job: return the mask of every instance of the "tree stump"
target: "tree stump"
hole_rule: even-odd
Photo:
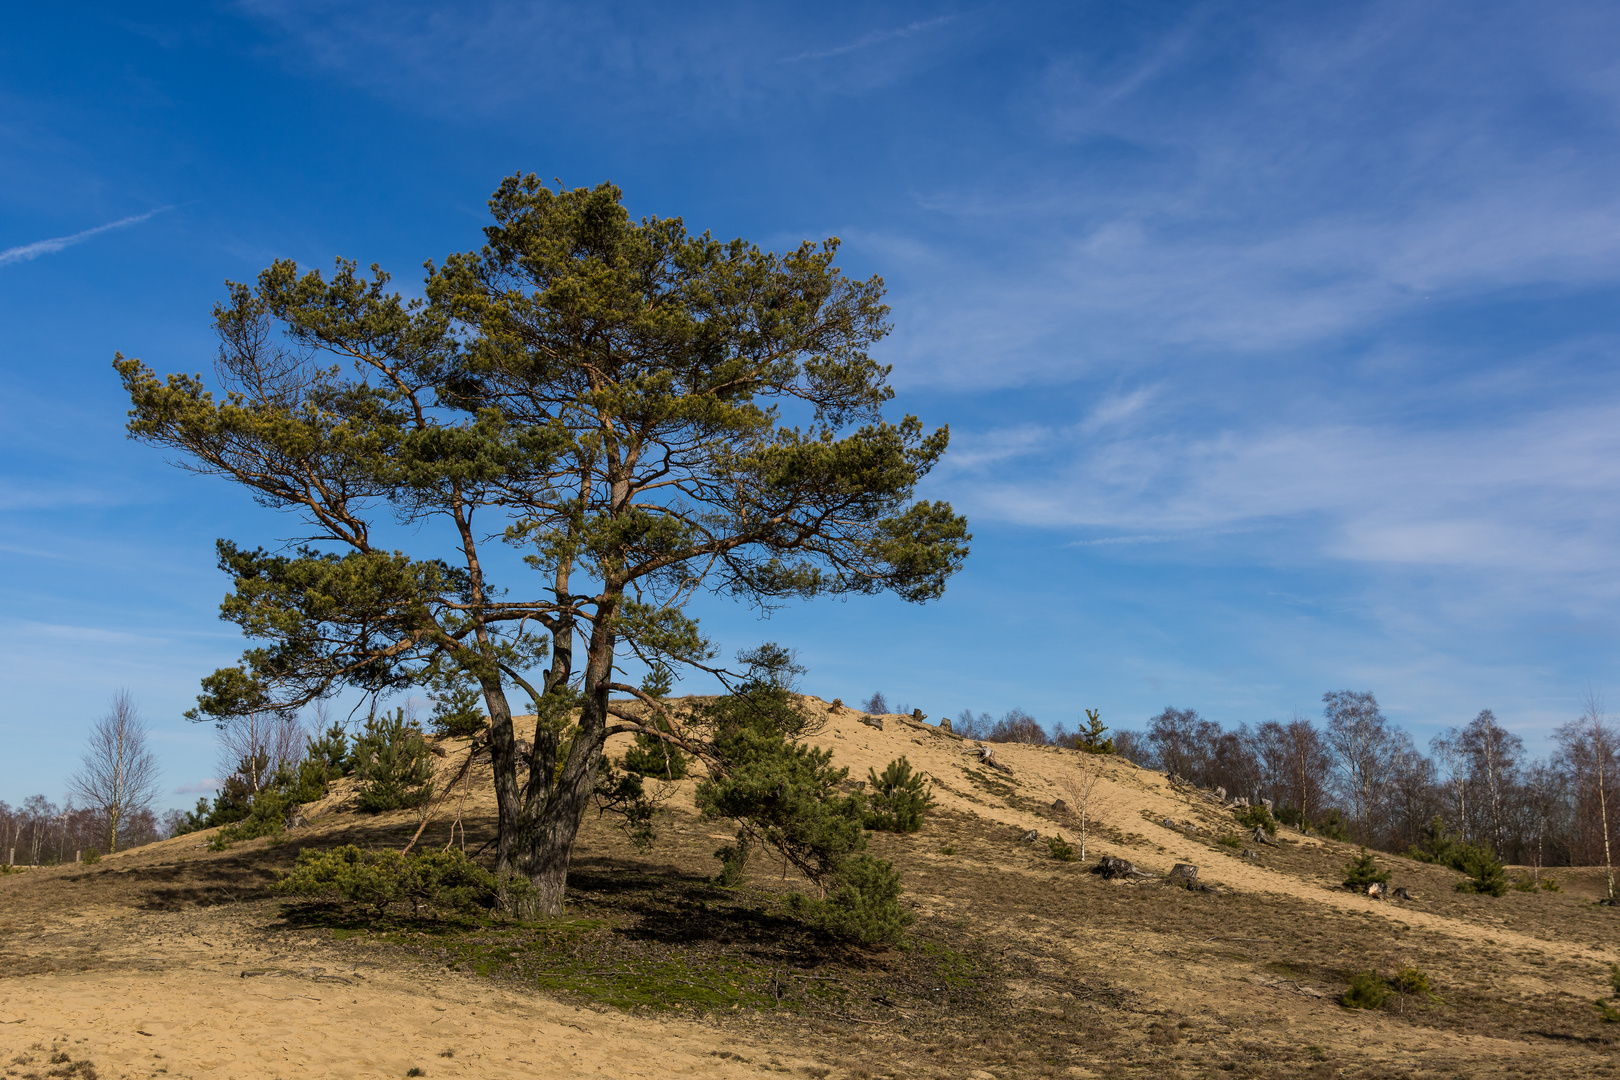
[[[1387,899],[1388,895],[1388,888],[1385,882],[1374,882],[1367,888],[1367,894],[1371,899],[1382,900]]]
[[[1192,864],[1176,863],[1166,878],[1166,883],[1189,889],[1196,885],[1199,871],[1198,867]]]
[[[941,731],[948,733],[953,733],[952,723],[950,718],[946,717],[941,719],[938,725]]]
[[[1054,801],[1049,808],[1050,812],[1058,816],[1064,816],[1068,814],[1069,809],[1066,803],[1063,799],[1059,798]]]
[[[1021,841],[1026,842],[1035,842],[1039,840],[1041,834],[1036,830],[1029,830],[1020,837]]]
[[[1108,880],[1122,879],[1137,880],[1153,880],[1155,875],[1141,870],[1127,860],[1105,855],[1092,870],[1093,873],[1098,873]]]
[[[1407,887],[1398,887],[1392,890],[1391,896],[1396,899],[1406,900],[1410,900],[1411,898]]]
[[[1256,826],[1251,836],[1251,841],[1256,844],[1263,845],[1276,846],[1275,842],[1266,832],[1263,826]]]
[[[872,727],[878,730],[883,730],[883,723],[881,719],[877,717],[869,715],[863,715],[859,721],[867,726]]]

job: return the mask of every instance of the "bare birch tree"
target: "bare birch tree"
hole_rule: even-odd
[[[1332,747],[1354,807],[1356,823],[1364,841],[1376,830],[1373,819],[1384,783],[1391,741],[1390,732],[1373,693],[1346,690],[1324,694],[1327,742]]]
[[[93,725],[81,768],[69,781],[71,794],[102,815],[109,851],[117,852],[121,829],[129,817],[140,811],[148,811],[157,794],[159,771],[157,760],[147,747],[148,732],[128,691],[122,689],[114,697],[107,714]]]
[[[1594,823],[1601,837],[1608,897],[1615,898],[1615,887],[1611,841],[1612,829],[1608,807],[1611,786],[1616,782],[1616,732],[1604,714],[1601,701],[1595,691],[1588,690],[1583,714],[1578,720],[1557,729],[1555,736],[1561,745],[1566,768],[1575,780],[1576,827],[1590,838]]]
[[[1103,768],[1099,756],[1086,753],[1082,753],[1073,773],[1063,778],[1061,785],[1067,797],[1068,815],[1077,825],[1080,838],[1079,860],[1086,861],[1090,823],[1101,808],[1101,793]]]

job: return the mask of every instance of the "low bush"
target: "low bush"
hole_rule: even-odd
[[[102,858],[101,854],[96,847],[93,846],[85,851],[82,857],[83,863],[93,865],[100,862]]]
[[[1391,873],[1378,867],[1375,856],[1362,847],[1359,853],[1345,868],[1344,887],[1362,894],[1374,883],[1388,883]]]
[[[1218,837],[1216,842],[1224,846],[1235,849],[1242,847],[1243,841],[1241,837],[1235,833],[1229,832]]]
[[[498,887],[495,876],[456,849],[404,855],[391,851],[367,851],[351,844],[328,850],[302,849],[293,866],[275,885],[276,890],[284,894],[369,909],[379,915],[391,907],[409,902],[416,916],[425,909],[470,912],[494,906]]]
[[[915,915],[900,905],[901,878],[890,862],[862,854],[845,862],[826,898],[817,900],[798,893],[788,894],[787,903],[795,917],[836,937],[866,945],[898,943],[905,929],[915,921]]]
[[[634,745],[625,752],[622,765],[627,772],[660,780],[673,781],[686,778],[690,771],[691,757],[672,744],[655,736],[639,733],[634,736]],[[655,725],[662,730],[668,730],[668,721],[658,720]]]
[[[231,843],[267,836],[277,836],[284,832],[286,818],[295,808],[293,801],[278,788],[271,787],[261,791],[253,798],[246,816],[219,829],[208,845],[210,850],[219,851],[226,850]]]
[[[1598,999],[1593,1003],[1599,1012],[1602,1022],[1609,1023],[1620,1022],[1620,1010],[1616,1010],[1609,1002],[1602,999]]]
[[[1438,1001],[1438,997],[1434,993],[1427,975],[1414,966],[1407,965],[1400,968],[1390,982],[1393,989],[1401,994],[1425,996]]]
[[[1620,965],[1611,964],[1609,980],[1614,993],[1610,996],[1620,997]]]
[[[1352,976],[1349,988],[1341,998],[1342,1003],[1346,1008],[1376,1010],[1384,1005],[1391,993],[1388,984],[1373,971],[1365,971]]]
[[[396,709],[393,714],[372,714],[366,721],[364,729],[355,742],[353,753],[354,771],[360,782],[359,807],[365,811],[380,812],[421,806],[431,798],[433,789],[431,755],[420,728],[414,723],[407,723],[403,709]]]
[[[1550,876],[1544,876],[1540,882],[1540,888],[1544,891],[1557,893],[1562,891],[1556,879]]]
[[[1503,865],[1487,849],[1471,845],[1458,845],[1465,850],[1457,868],[1469,876],[1455,884],[1456,891],[1471,894],[1501,897],[1508,891],[1509,885]]]
[[[914,773],[908,759],[904,756],[890,763],[881,777],[869,768],[869,808],[863,819],[865,827],[873,830],[905,833],[916,832],[922,827],[926,813],[935,803],[924,774]]]
[[[1056,836],[1051,836],[1047,840],[1051,857],[1059,861],[1069,862],[1075,861],[1077,857],[1073,847],[1067,842]]]
[[[1268,835],[1275,836],[1278,828],[1278,823],[1264,804],[1259,804],[1234,812],[1237,822],[1251,830],[1257,827],[1263,828]]]

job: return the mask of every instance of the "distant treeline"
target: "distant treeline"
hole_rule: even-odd
[[[1593,701],[1582,717],[1554,731],[1556,752],[1544,760],[1527,757],[1522,738],[1501,726],[1489,709],[1431,739],[1426,755],[1408,734],[1386,721],[1372,692],[1339,691],[1325,695],[1321,725],[1302,716],[1227,729],[1189,709],[1168,707],[1139,730],[1112,730],[1113,751],[1144,767],[1162,770],[1206,788],[1224,788],[1230,796],[1273,800],[1279,818],[1390,851],[1403,852],[1431,844],[1436,818],[1452,837],[1490,847],[1506,862],[1533,865],[1603,865],[1620,809],[1620,769],[1616,733]],[[1050,734],[1033,716],[1015,707],[1000,718],[965,711],[952,722],[956,732],[981,741],[1078,746],[1086,736],[1060,726]]]
[[[105,813],[94,809],[55,805],[42,795],[33,795],[14,808],[0,799],[0,864],[12,858],[17,865],[48,865],[73,862],[77,853],[106,852],[108,829]],[[129,814],[120,828],[120,848],[125,849],[152,842],[170,835],[184,815],[178,811],[167,811],[161,819],[147,809],[138,809]]]

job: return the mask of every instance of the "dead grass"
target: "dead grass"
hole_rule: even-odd
[[[762,862],[738,891],[712,886],[713,852],[729,831],[692,814],[689,796],[672,798],[657,849],[641,855],[615,829],[588,819],[578,844],[569,920],[550,925],[359,923],[328,909],[283,905],[268,888],[302,845],[400,846],[417,826],[409,813],[364,819],[344,811],[340,793],[284,845],[257,841],[212,854],[193,836],[110,857],[97,866],[46,869],[0,879],[0,995],[31,980],[62,975],[124,981],[215,960],[224,945],[254,977],[351,983],[376,970],[442,986],[483,984],[519,1000],[561,999],[586,1010],[609,1009],[715,1040],[714,1075],[783,1071],[808,1076],[1137,1076],[1170,1077],[1485,1076],[1525,1072],[1612,1076],[1616,1037],[1592,1006],[1615,959],[1615,911],[1594,905],[1602,873],[1555,870],[1563,890],[1489,898],[1454,893],[1454,872],[1397,857],[1379,857],[1414,899],[1375,906],[1337,886],[1354,847],[1290,836],[1248,858],[1215,842],[1232,819],[1142,773],[1116,768],[1113,817],[1101,828],[1105,852],[1164,864],[1193,854],[1216,893],[1107,882],[1020,836],[1063,825],[1045,815],[1059,752],[1013,748],[1011,776],[977,767],[955,746],[892,722],[884,733],[833,724],[832,745],[869,738],[871,759],[906,752],[941,777],[942,807],[917,835],[874,834],[871,850],[899,866],[920,919],[907,949],[858,950],[830,941],[784,918],[776,897],[796,882]],[[1353,974],[1370,969],[1388,977],[1404,966],[1423,970],[1435,997],[1396,994],[1381,1011],[1349,1013],[1337,1003]],[[433,1044],[434,1069],[461,1068],[470,1046]],[[491,835],[486,805],[464,820],[470,849]],[[1189,820],[1207,831],[1170,833],[1155,822]]]

